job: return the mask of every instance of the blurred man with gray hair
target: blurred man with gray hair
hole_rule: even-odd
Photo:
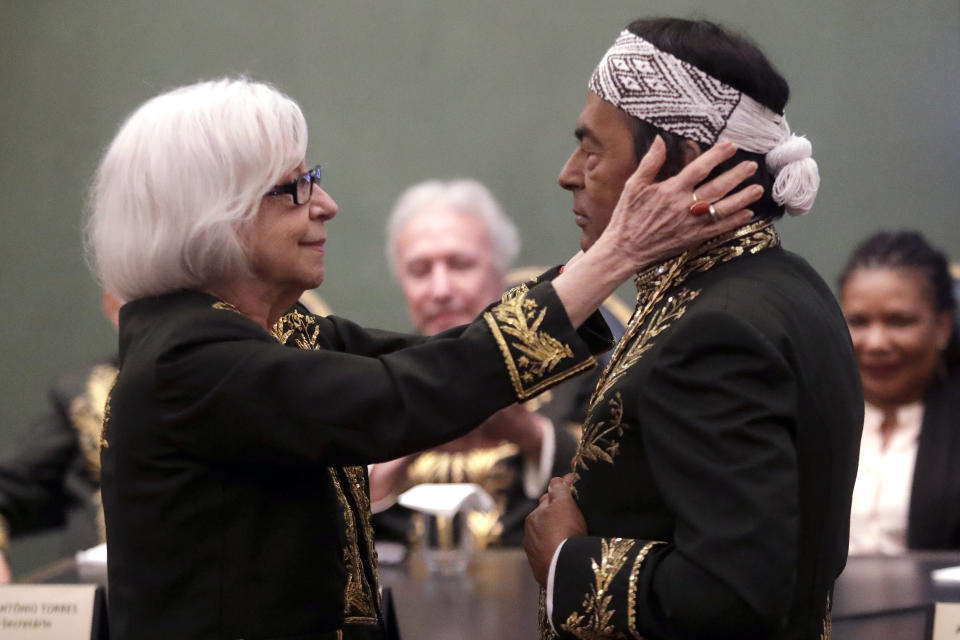
[[[394,504],[397,495],[411,486],[426,482],[475,482],[484,488],[496,501],[496,512],[472,515],[468,524],[477,546],[521,544],[524,518],[536,505],[550,476],[567,472],[577,443],[567,424],[582,418],[583,406],[574,400],[584,383],[578,378],[521,405],[514,405],[498,412],[469,434],[437,448],[372,467],[370,489],[375,513],[374,525],[378,538],[410,542],[415,536],[409,511]],[[388,220],[386,253],[391,269],[402,289],[414,328],[425,335],[432,335],[472,320],[508,287],[507,277],[521,246],[516,228],[487,188],[475,180],[461,179],[449,181],[428,181],[411,186],[400,196]]]

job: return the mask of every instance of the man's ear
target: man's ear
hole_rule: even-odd
[[[693,140],[685,139],[682,146],[684,167],[698,157],[702,152],[700,145]]]

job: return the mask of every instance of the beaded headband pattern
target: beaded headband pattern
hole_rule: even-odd
[[[785,117],[696,67],[656,47],[628,30],[624,30],[601,60],[589,81],[589,90],[627,113],[663,130],[709,146],[728,139],[743,150],[766,155],[766,165],[776,176],[771,196],[792,215],[802,215],[811,209],[819,186],[819,171],[812,156],[812,146],[806,138],[793,135]]]

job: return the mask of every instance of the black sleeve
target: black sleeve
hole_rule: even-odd
[[[47,413],[32,423],[20,439],[16,448],[8,452],[0,463],[0,521],[0,531],[5,527],[14,536],[63,525],[67,500],[64,488],[64,474],[77,454],[77,437],[69,418],[69,398],[61,398],[55,391],[50,394],[51,406]]]
[[[208,460],[223,462],[313,463],[348,465],[385,461],[457,438],[502,406],[533,395],[595,364],[590,344],[574,331],[551,285],[542,284],[529,291],[525,286],[507,295],[470,325],[434,337],[412,339],[383,332],[369,332],[341,319],[313,318],[317,330],[300,332],[306,337],[296,350],[263,338],[263,332],[246,318],[229,311],[210,311],[223,314],[207,340],[202,336],[183,341],[160,355],[153,396],[159,398],[167,440]],[[122,392],[123,375],[116,391]]]
[[[588,537],[567,539],[558,558],[553,583],[552,621],[561,636],[600,618],[612,630],[654,638],[764,638],[775,632],[790,603],[797,552],[798,474],[793,440],[797,397],[795,377],[781,353],[754,328],[726,314],[711,312],[688,318],[669,339],[635,398],[647,459],[637,463],[649,465],[676,524],[673,539],[668,545],[648,540]]]

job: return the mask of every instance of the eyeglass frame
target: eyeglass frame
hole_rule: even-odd
[[[312,197],[313,187],[320,185],[322,176],[321,169],[321,165],[316,165],[315,167],[297,176],[293,181],[280,185],[276,185],[265,193],[263,197],[270,196],[276,196],[290,194],[295,205],[299,206],[308,203]],[[302,203],[298,198],[298,186],[301,180],[306,180],[310,186],[310,190],[306,199]]]

